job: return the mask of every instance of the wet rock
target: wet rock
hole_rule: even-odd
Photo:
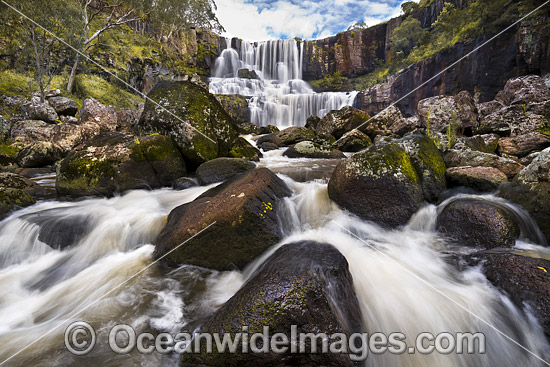
[[[520,172],[523,167],[522,165],[514,160],[507,158],[498,156],[493,154],[485,153],[479,151],[467,150],[449,150],[444,156],[445,164],[449,167],[471,166],[472,167],[490,167],[497,168],[506,175],[511,180],[516,174]]]
[[[268,169],[263,168],[250,171],[242,175],[237,176],[206,192],[193,202],[175,208],[169,215],[167,224],[155,242],[155,257],[159,258],[195,235],[201,230],[215,222],[210,228],[166,256],[163,261],[174,265],[187,264],[220,270],[225,270],[234,266],[241,269],[282,238],[278,222],[278,214],[282,198],[290,195],[291,191],[286,184]]]
[[[173,182],[172,187],[175,190],[184,190],[192,187],[197,186],[197,182],[191,178],[186,177],[182,177],[177,179]]]
[[[292,158],[302,158],[335,159],[339,159],[347,157],[340,151],[335,149],[329,149],[322,146],[311,141],[303,141],[292,146],[287,149],[282,155]]]
[[[291,334],[290,325],[297,325],[297,333],[317,333],[322,332],[327,334],[344,333],[348,338],[351,334],[361,332],[362,328],[358,301],[354,292],[353,281],[349,272],[347,262],[343,255],[331,245],[317,242],[305,241],[285,245],[276,251],[255,273],[248,282],[201,327],[201,332],[232,334],[242,332],[242,326],[247,324],[250,333],[262,333],[264,325],[269,327],[269,337],[277,333]],[[181,362],[213,366],[322,366],[355,366],[347,354],[325,353],[287,353],[279,354],[272,351],[265,353],[246,353],[220,354],[203,352],[199,354],[183,354]],[[310,345],[306,345],[307,350],[311,350]]]
[[[231,149],[228,154],[229,157],[234,158],[245,158],[249,160],[255,161],[259,161],[260,158],[263,157],[262,153],[255,147],[244,138],[240,137],[232,144]]]
[[[343,135],[333,146],[337,149],[344,152],[357,152],[362,150],[373,144],[370,137],[358,130],[353,130]]]
[[[316,115],[312,115],[308,117],[306,121],[305,127],[311,130],[315,131],[318,125],[321,120],[321,118]]]
[[[547,239],[550,239],[550,221],[547,219],[550,218],[550,147],[542,152],[525,168],[521,171],[511,184],[504,186],[499,193],[499,196],[519,205],[526,209],[537,223]]]
[[[475,265],[481,264],[482,270],[488,280],[496,287],[505,293],[514,303],[518,308],[523,309],[528,305],[530,313],[531,311],[542,326],[547,337],[550,337],[550,261],[543,259],[507,253],[499,253],[484,252],[470,255],[467,259],[470,264]]]
[[[16,161],[19,166],[24,168],[43,167],[50,165],[54,163],[61,158],[61,150],[51,142],[41,141],[26,146],[19,151],[16,158]]]
[[[373,145],[355,154],[337,166],[332,175],[328,185],[329,197],[339,205],[362,218],[390,227],[394,227],[405,224],[418,209],[423,199],[422,187],[420,185],[420,179],[409,156],[403,147],[396,142]]]
[[[272,143],[279,147],[284,147],[288,146],[304,141],[313,140],[315,137],[315,133],[311,130],[307,129],[304,127],[293,126],[280,131],[275,132],[261,137],[256,141],[259,146],[266,142]]]
[[[204,163],[197,168],[196,173],[198,181],[202,185],[207,185],[212,183],[224,181],[230,178],[255,168],[255,164],[246,159],[234,158],[218,158]]]
[[[56,189],[59,194],[72,196],[103,195],[109,196],[115,193],[133,189],[142,189],[159,188],[163,186],[171,186],[172,182],[186,173],[184,160],[169,137],[157,135],[138,137],[125,133],[111,132],[100,134],[85,144],[78,150],[71,152],[57,167],[57,174]]]
[[[467,166],[463,167],[454,167],[447,169],[446,174],[447,182],[450,187],[462,186],[472,188],[478,191],[484,192],[487,191],[494,191],[500,186],[508,181],[506,175],[497,169],[492,167],[476,167]]]
[[[522,157],[527,155],[534,151],[542,150],[550,146],[550,136],[545,135],[537,132],[533,132],[522,135],[500,139],[498,145],[500,154],[504,154],[513,155],[518,157]]]
[[[460,150],[466,150],[470,149],[486,153],[495,153],[498,147],[500,136],[496,134],[484,134],[480,135],[476,135],[471,137],[462,137],[458,139],[453,149]]]
[[[238,78],[249,79],[260,79],[254,70],[246,69],[239,69],[238,72]]]
[[[452,201],[446,205],[437,217],[436,230],[451,239],[462,245],[490,249],[500,247],[512,247],[519,236],[520,232],[519,227],[512,216],[502,208],[490,202],[481,200],[469,199],[451,199]]]
[[[365,112],[350,106],[347,106],[337,111],[331,111],[319,121],[315,129],[315,134],[319,136],[319,137],[328,138],[332,136],[339,140],[345,133],[358,127],[366,121],[367,121],[369,117]]]
[[[506,105],[523,104],[538,102],[543,102],[550,99],[550,89],[545,85],[544,81],[540,76],[534,75],[529,75],[511,79],[507,81],[502,91],[501,90],[494,99]]]
[[[277,150],[279,147],[275,144],[271,142],[267,141],[257,145],[257,146],[265,152],[273,150]]]
[[[273,125],[268,125],[266,126],[261,126],[259,129],[259,134],[268,134],[273,133],[279,131],[279,128]]]
[[[52,97],[48,99],[48,103],[55,111],[59,115],[71,116],[75,116],[78,111],[78,106],[76,102],[68,98],[64,97]]]
[[[259,134],[259,128],[256,124],[249,122],[243,122],[245,123],[240,123],[238,126],[239,133],[242,134],[251,134],[255,135]]]
[[[0,217],[2,217],[14,209],[28,206],[36,203],[32,196],[33,195],[40,191],[40,186],[34,182],[22,176],[12,173],[2,172],[4,173],[0,173]]]
[[[53,107],[52,107],[47,104],[35,101],[23,104],[21,108],[25,120],[40,120],[49,123],[56,123],[59,119],[58,115]]]
[[[147,101],[136,129],[142,133],[157,133],[171,137],[185,158],[195,165],[199,165],[209,160],[220,157],[227,156],[233,142],[238,136],[238,129],[236,124],[223,108],[216,98],[201,86],[189,81],[172,82],[164,81],[159,83],[147,94],[150,98],[166,108],[170,113],[149,101]]]

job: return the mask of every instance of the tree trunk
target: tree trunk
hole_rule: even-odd
[[[81,54],[77,53],[75,60],[69,79],[67,86],[67,91],[70,93],[72,93],[74,85],[78,67],[80,56],[80,55]]]
[[[41,61],[40,55],[38,51],[36,36],[35,32],[33,28],[31,28],[31,40],[33,45],[35,56],[36,70],[38,77],[38,81],[40,92],[40,98],[42,103],[46,102],[45,101],[45,94],[43,82],[43,77],[44,73],[42,67],[43,67]]]

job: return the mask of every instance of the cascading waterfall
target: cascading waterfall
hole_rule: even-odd
[[[313,114],[322,117],[332,110],[337,110],[347,105],[352,105],[358,92],[335,92],[315,93],[309,84],[302,80],[303,54],[303,43],[299,43],[295,40],[275,40],[253,43],[242,41],[238,50],[231,47],[231,39],[225,39],[226,47],[216,61],[209,86],[211,94],[236,94],[249,97],[249,106],[251,122],[261,126],[272,124],[279,127],[298,126],[304,126],[307,118]]]

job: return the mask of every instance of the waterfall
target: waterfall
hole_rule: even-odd
[[[249,98],[250,121],[260,126],[272,124],[282,128],[290,126],[304,126],[307,118],[313,114],[322,117],[332,110],[337,110],[347,105],[352,105],[358,92],[335,92],[315,93],[309,84],[302,80],[303,58],[303,43],[299,43],[295,40],[273,40],[256,43],[242,41],[239,48],[232,48],[231,40],[225,39],[226,48],[222,51],[215,63],[209,85],[210,92],[214,94],[238,94]]]

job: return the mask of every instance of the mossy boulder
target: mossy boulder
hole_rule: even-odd
[[[2,172],[4,173],[0,173],[0,217],[2,217],[14,209],[28,206],[35,203],[33,196],[41,189],[39,185],[25,177],[12,173]]]
[[[490,249],[500,247],[512,247],[520,234],[519,226],[512,215],[503,207],[487,201],[471,199],[452,199],[449,203],[443,207],[437,218],[436,230],[461,245]]]
[[[370,137],[362,132],[357,130],[352,130],[352,131],[345,133],[340,139],[335,142],[333,146],[337,149],[344,152],[357,152],[362,150],[373,144]]]
[[[224,109],[216,98],[201,86],[190,81],[179,81],[175,82],[161,81],[148,94],[149,98],[160,105],[155,104],[148,100],[145,104],[144,110],[137,125],[137,130],[142,133],[157,133],[171,137],[180,151],[188,161],[197,166],[204,162],[215,158],[227,156],[233,143],[238,136],[238,128],[234,121]]]
[[[282,155],[292,158],[306,158],[329,159],[341,159],[346,157],[342,152],[336,149],[331,149],[315,143],[311,141],[302,141],[288,148]]]
[[[230,178],[240,174],[254,169],[256,165],[248,160],[240,158],[218,158],[204,163],[197,168],[196,175],[198,180],[201,185],[207,185],[212,183],[224,181]]]
[[[446,187],[446,180],[445,176],[446,166],[443,157],[434,142],[427,136],[418,134],[405,137],[395,141],[403,147],[409,156],[414,167],[420,179],[420,184],[422,188],[424,199],[430,202],[436,202],[440,194]]]
[[[34,167],[42,167],[50,165],[54,163],[61,158],[61,153],[57,146],[50,142],[46,141],[40,141],[26,146],[19,151],[16,158],[17,164],[21,167],[27,168]]]
[[[303,241],[285,245],[279,249],[257,270],[243,287],[212,316],[205,323],[201,328],[201,332],[228,334],[242,333],[242,326],[246,325],[250,334],[263,332],[263,326],[269,326],[268,339],[278,332],[291,336],[291,325],[297,325],[296,333],[324,333],[329,336],[340,332],[348,337],[352,334],[362,332],[360,308],[353,286],[353,281],[348,269],[348,263],[342,254],[331,245],[309,241]],[[199,354],[182,354],[182,364],[190,363],[194,365],[226,366],[356,366],[347,353],[291,353],[289,347],[286,353],[279,354],[270,350],[266,353],[206,353],[205,347]],[[306,350],[311,350],[311,341],[307,341]],[[321,351],[321,343],[317,339],[318,346]]]
[[[248,142],[245,138],[239,137],[233,143],[229,152],[227,156],[234,158],[245,158],[249,160],[255,161],[259,161],[261,157],[263,157],[262,153],[254,146]]]
[[[320,137],[327,138],[331,136],[335,137],[337,139],[341,138],[345,133],[358,127],[368,120],[369,118],[368,114],[360,110],[350,106],[346,106],[339,110],[331,111],[316,124],[315,133]]]
[[[172,181],[182,176],[186,172],[184,160],[169,137],[157,135],[138,137],[125,133],[112,132],[100,134],[82,146],[80,150],[74,151],[61,161],[57,168],[57,176],[56,187],[59,195],[79,196],[96,195],[109,196],[115,193],[133,189],[148,189],[171,185]]]
[[[258,133],[261,134],[268,134],[273,133],[279,131],[279,128],[276,126],[269,124],[271,125],[263,126],[259,127],[259,129]]]
[[[545,259],[500,252],[482,252],[471,255],[466,259],[469,264],[474,265],[480,265],[482,270],[488,281],[507,295],[518,308],[523,309],[529,306],[529,312],[535,316],[541,325],[547,337],[550,337],[550,261]]]
[[[250,111],[248,107],[248,100],[244,97],[240,95],[233,94],[231,95],[216,95],[216,99],[220,102],[225,111],[230,115],[237,124],[241,124],[246,123],[250,121]]]
[[[541,152],[525,169],[523,169],[519,174],[510,184],[506,185],[500,190],[499,195],[504,198],[525,208],[537,223],[548,241],[550,237],[550,147]]]
[[[242,134],[251,134],[255,135],[259,134],[259,132],[260,128],[256,124],[249,122],[243,122],[245,123],[241,123],[238,125],[239,133]]]
[[[391,142],[371,146],[355,154],[337,166],[332,175],[328,185],[329,197],[339,205],[362,218],[390,227],[394,227],[405,224],[419,207],[423,200],[423,196],[420,178],[414,167],[412,160],[403,147],[397,143]]]
[[[175,208],[169,215],[167,224],[155,242],[155,258],[168,254],[162,261],[175,265],[189,264],[219,270],[225,270],[234,267],[241,269],[282,238],[278,215],[281,203],[281,199],[291,194],[291,190],[284,182],[268,169],[262,168],[237,176],[206,192],[194,201]],[[215,221],[214,225],[173,252],[169,252]]]
[[[498,147],[500,136],[496,134],[484,134],[480,135],[476,135],[469,137],[462,137],[458,138],[456,143],[453,148],[459,150],[474,150],[486,153],[495,153]]]

